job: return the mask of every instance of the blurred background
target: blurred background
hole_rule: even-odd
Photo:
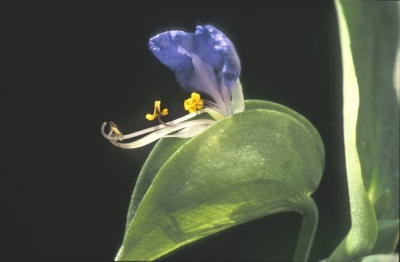
[[[165,121],[184,115],[182,102],[190,95],[181,89],[172,72],[155,58],[148,49],[148,38],[168,30],[182,30],[194,33],[196,25],[212,24],[226,34],[235,45],[242,64],[241,80],[246,99],[262,99],[282,104],[300,113],[316,126],[326,146],[326,169],[319,188],[313,195],[320,212],[320,221],[311,255],[311,260],[319,260],[327,257],[346,234],[350,225],[349,209],[344,164],[341,109],[341,65],[337,23],[333,2],[221,1],[83,1],[6,1],[2,6],[2,14],[1,169],[2,256],[6,258],[31,259],[113,259],[122,241],[129,201],[139,172],[154,144],[133,150],[126,150],[115,147],[101,136],[100,127],[104,121],[115,121],[123,133],[129,133],[154,125],[143,117],[152,112],[154,100],[159,99],[170,112]],[[172,260],[289,260],[293,255],[302,216],[295,213],[285,213],[257,220],[228,230],[191,244],[166,257]]]

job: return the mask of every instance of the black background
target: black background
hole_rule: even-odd
[[[85,1],[81,2],[61,1],[9,1],[2,5],[2,16],[1,161],[2,257],[21,259],[113,259],[122,241],[128,205],[137,176],[154,143],[140,149],[124,150],[113,146],[100,135],[100,127],[104,121],[115,120],[124,134],[152,126],[143,116],[153,110],[154,100],[160,99],[170,112],[167,121],[183,115],[182,102],[189,95],[181,89],[175,80],[173,72],[161,64],[148,49],[148,38],[172,28],[194,33],[196,25],[212,24],[225,33],[235,45],[242,64],[241,80],[246,99],[261,99],[280,103],[300,113],[310,120],[320,132],[326,147],[326,169],[319,188],[313,196],[320,210],[320,222],[311,256],[313,260],[326,258],[346,234],[350,224],[344,163],[341,116],[341,73],[338,31],[333,2],[209,1]],[[293,254],[301,219],[297,213],[285,213],[268,217],[239,226],[190,245],[173,253],[167,258],[178,260],[261,260],[290,259]]]

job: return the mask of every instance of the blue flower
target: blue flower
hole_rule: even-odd
[[[175,75],[181,86],[186,91],[193,92],[190,98],[184,101],[184,107],[190,114],[170,122],[164,122],[159,118],[169,113],[167,109],[161,110],[161,101],[156,101],[154,107],[154,113],[145,115],[148,120],[159,119],[160,125],[126,135],[122,134],[114,122],[110,122],[110,130],[107,135],[104,130],[107,123],[103,124],[101,129],[103,136],[116,146],[124,148],[135,148],[143,146],[162,137],[192,137],[200,133],[218,120],[244,110],[244,100],[239,79],[241,69],[240,60],[232,43],[221,31],[210,25],[196,27],[196,33],[188,33],[180,31],[168,31],[157,35],[149,40],[149,47],[153,54],[165,65],[174,71]],[[199,114],[207,113],[215,120],[204,119],[188,120]],[[117,141],[133,138],[148,133],[148,135],[131,143],[121,143]],[[196,92],[208,94],[214,101],[203,100]]]
[[[149,44],[150,49],[157,58],[165,65],[174,71],[175,75],[181,86],[185,91],[205,93],[211,96],[216,103],[227,115],[230,115],[230,97],[233,89],[239,77],[241,69],[240,60],[232,43],[221,31],[210,25],[204,26],[197,26],[195,33],[188,33],[180,31],[169,31],[158,35],[150,39]]]

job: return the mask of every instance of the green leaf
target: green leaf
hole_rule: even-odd
[[[246,101],[246,111],[221,120],[197,136],[181,143],[176,141],[167,142],[169,138],[161,140],[153,150],[140,175],[131,204],[127,228],[123,243],[116,260],[154,260],[184,245],[227,228],[271,214],[288,211],[298,211],[304,216],[295,256],[303,261],[307,258],[318,218],[315,204],[309,195],[317,189],[324,167],[324,150],[321,138],[313,126],[301,116],[293,111],[277,104],[261,101]]]
[[[391,253],[395,250],[397,242],[399,238],[399,219],[392,219],[390,220],[378,220],[378,235],[376,243],[373,250],[372,250],[371,254],[387,254]]]
[[[189,139],[173,138],[162,138],[154,147],[146,161],[139,175],[133,192],[131,201],[128,212],[127,219],[126,232],[138,208],[140,203],[151,184],[156,175],[160,169],[169,158]]]
[[[399,73],[397,52],[399,47],[399,13],[400,7],[398,2],[375,2],[369,1],[361,2],[355,1],[346,3],[344,11],[346,16],[351,38],[351,48],[359,89],[360,101],[357,126],[357,146],[360,158],[364,182],[368,195],[373,203],[387,190],[391,191],[392,199],[381,218],[398,218],[399,214],[399,106],[398,81]]]
[[[399,260],[399,254],[397,253],[391,253],[393,254],[383,255],[373,255],[365,257],[362,260],[362,262],[398,262]]]
[[[371,253],[383,252],[388,253],[394,251],[384,247],[394,247],[398,240],[398,230],[393,225],[398,224],[399,209],[399,108],[397,86],[394,81],[398,76],[395,60],[398,47],[399,29],[399,7],[397,3],[365,1],[336,1],[342,52],[343,74],[343,108],[346,163],[350,202],[352,225],[350,231],[347,236],[328,259],[346,261],[358,259]]]

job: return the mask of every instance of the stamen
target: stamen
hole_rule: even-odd
[[[126,135],[123,135],[112,121],[109,125],[113,125],[110,129],[110,133],[106,134],[104,130],[107,124],[105,121],[100,129],[103,136],[116,146],[127,149],[141,147],[163,137],[174,137],[185,138],[194,136],[213,124],[215,121],[225,117],[223,114],[210,108],[205,108],[177,119],[157,126],[152,127]],[[130,143],[121,143],[117,142],[117,131],[122,137],[118,136],[119,138],[124,140],[147,134],[146,136]],[[201,119],[186,121],[192,118],[203,113],[208,113],[216,120]],[[171,134],[177,131],[181,131],[179,133]],[[117,129],[113,129],[114,126]]]
[[[123,136],[122,134],[119,130],[116,124],[112,121],[110,121],[110,132],[109,136],[116,137],[118,137],[121,142],[123,140]]]
[[[204,126],[209,126],[215,123],[215,121],[206,119],[197,119],[199,120],[194,120],[186,122],[181,123],[179,126],[175,127],[166,127],[162,125],[160,125],[164,127],[161,129],[151,133],[144,137],[132,142],[128,143],[120,143],[114,140],[109,140],[112,144],[121,148],[128,149],[136,148],[141,147],[161,138],[166,136],[171,133],[178,131],[187,127],[201,126],[204,131],[203,125]],[[183,136],[179,134],[175,137],[190,137],[188,136]],[[174,137],[174,135],[169,135],[169,137]]]
[[[164,116],[168,114],[168,109],[164,109],[162,112],[160,108],[161,101],[155,101],[154,110],[154,111],[153,115],[149,114],[146,115],[146,119],[148,119],[150,121],[154,120],[157,117],[161,115],[162,116]]]
[[[194,92],[191,94],[191,98],[188,99],[184,101],[184,106],[185,110],[189,111],[189,113],[193,113],[197,111],[198,109],[202,109],[203,107],[203,101],[200,97],[200,95]]]
[[[161,119],[158,115],[157,117],[158,119],[161,124],[167,127],[175,127],[179,125],[180,124],[174,124],[166,123],[163,121]]]

